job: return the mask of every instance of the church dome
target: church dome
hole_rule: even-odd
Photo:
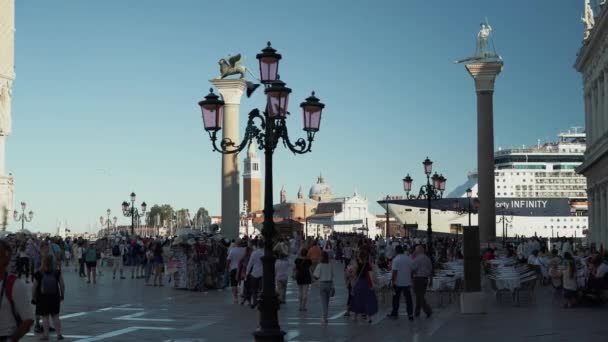
[[[321,176],[319,176],[316,184],[311,187],[309,193],[309,198],[318,201],[328,200],[332,198],[332,192],[330,186],[324,182],[324,178]]]

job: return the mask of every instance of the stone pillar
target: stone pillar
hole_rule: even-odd
[[[584,111],[585,109],[585,128],[587,143],[587,147],[588,149],[591,144],[593,139],[592,130],[592,126],[591,122],[592,118],[591,93],[591,89],[585,89],[584,106],[585,106]]]
[[[15,7],[14,0],[0,0],[0,229],[6,228],[6,224],[11,221],[11,216],[6,214],[12,212],[14,200],[14,181],[12,177],[7,174],[5,161],[6,149],[6,141],[12,130],[12,86],[15,79],[14,59]]]
[[[598,132],[599,134],[598,125],[598,95],[597,80],[594,80],[592,84],[592,113],[591,128],[593,132],[593,140],[595,143],[599,137]]]
[[[239,234],[240,206],[240,182],[238,154],[222,155],[222,206],[221,210],[222,218],[221,226],[222,235],[229,239],[237,239]],[[239,118],[240,104],[243,93],[246,89],[246,81],[243,79],[215,79],[210,81],[215,86],[225,102],[223,123],[222,130],[224,139],[228,138],[236,144],[240,143],[239,127],[240,125]]]
[[[602,72],[603,76],[603,91],[604,89],[602,96],[603,100],[603,104],[601,112],[602,120],[602,134],[604,134],[608,132],[608,72],[605,68]]]
[[[605,209],[608,209],[608,202],[606,196],[607,196],[606,191],[606,182],[599,185],[601,190],[600,211],[599,209],[600,215],[600,221],[598,225],[600,232],[600,240],[605,249],[607,247],[608,236],[608,230],[606,230],[606,224],[608,221],[608,211]]]
[[[604,124],[603,111],[605,99],[604,96],[604,78],[602,72],[598,78],[598,85],[597,87],[598,91],[597,116],[597,120],[596,127],[598,131],[598,137],[602,136],[604,132]]]
[[[478,223],[481,243],[486,243],[495,241],[496,235],[496,217],[495,213],[494,154],[493,113],[493,98],[494,84],[496,77],[501,71],[503,67],[502,61],[497,62],[483,62],[466,64],[465,67],[474,79],[477,96],[477,155],[478,177],[478,196],[480,203],[478,218]]]
[[[588,211],[587,214],[587,226],[589,237],[589,241],[593,242],[597,242],[597,229],[595,223],[595,216],[597,211],[596,208],[597,203],[595,196],[595,188],[589,188],[587,191]]]

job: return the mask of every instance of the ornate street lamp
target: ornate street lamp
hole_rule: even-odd
[[[319,130],[322,112],[324,105],[315,96],[314,91],[301,105],[304,125],[303,129],[306,133],[306,138],[300,138],[293,142],[289,138],[286,122],[288,111],[289,96],[291,92],[279,78],[278,68],[281,56],[269,45],[256,56],[259,62],[260,79],[265,88],[266,100],[266,106],[264,110],[254,109],[250,111],[243,139],[239,144],[229,139],[223,139],[217,144],[217,132],[221,130],[224,102],[211,90],[204,100],[198,103],[201,108],[204,128],[208,133],[214,150],[223,154],[232,154],[239,153],[255,140],[259,148],[264,150],[265,159],[264,206],[264,220],[262,233],[264,240],[263,275],[263,289],[259,306],[260,314],[259,328],[254,334],[256,341],[283,341],[284,332],[280,328],[278,320],[279,303],[275,290],[275,272],[274,267],[275,259],[272,252],[273,240],[276,234],[273,219],[273,153],[281,139],[283,145],[295,154],[302,154],[310,152],[315,133]]]
[[[117,222],[117,218],[115,215],[112,220],[110,219],[111,211],[110,209],[107,209],[106,213],[107,215],[107,219],[103,219],[105,218],[102,216],[100,216],[100,222],[102,226],[106,225],[107,226],[106,231],[108,235],[110,232],[110,225],[112,224],[113,227],[115,227]]]
[[[418,194],[417,199],[427,199],[427,249],[430,256],[433,257],[432,246],[432,230],[431,207],[431,201],[437,199],[441,199],[444,191],[447,179],[441,175],[440,175],[435,172],[431,177],[433,162],[427,157],[423,162],[423,169],[427,179],[426,185],[421,186]],[[408,175],[403,179],[404,189],[409,199],[409,193],[412,188],[413,179]]]
[[[33,214],[35,214],[31,210],[26,214],[25,210],[26,208],[26,204],[25,202],[21,202],[21,213],[15,210],[13,214],[14,214],[14,217],[15,221],[20,221],[22,226],[21,228],[22,232],[25,228],[24,227],[24,223],[27,222],[31,222],[33,218]]]
[[[145,202],[142,202],[141,207],[141,214],[135,206],[136,195],[133,191],[130,195],[131,204],[126,201],[122,202],[122,210],[125,217],[132,217],[131,228],[131,235],[134,235],[135,221],[139,222],[140,217],[144,215],[146,211],[147,205]]]
[[[405,178],[403,180],[404,190],[406,193],[406,199],[409,199],[409,194],[411,190],[412,186],[413,179],[411,178],[409,174],[407,174]]]

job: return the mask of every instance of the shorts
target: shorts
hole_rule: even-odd
[[[96,268],[97,264],[96,260],[95,262],[90,262],[86,261],[85,263],[88,269],[89,268]]]
[[[239,282],[237,278],[237,269],[233,269],[232,271],[231,269],[229,276],[230,286],[233,287],[237,287]]]

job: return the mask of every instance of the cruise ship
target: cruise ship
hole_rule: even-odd
[[[557,141],[542,144],[538,142],[535,146],[509,149],[500,149],[495,152],[496,236],[500,238],[505,230],[507,237],[521,236],[558,237],[582,237],[588,226],[587,209],[586,178],[576,173],[575,168],[582,163],[586,146],[586,134],[576,127],[558,135]],[[434,232],[455,234],[462,232],[462,228],[468,226],[468,214],[469,200],[466,195],[466,190],[470,188],[473,192],[471,225],[477,225],[477,216],[475,212],[477,192],[477,172],[470,172],[466,182],[442,198],[431,202],[432,227]],[[427,199],[418,199],[411,193],[409,198],[402,196],[390,196],[377,201],[385,209],[388,201],[388,212],[408,229],[427,230]]]

